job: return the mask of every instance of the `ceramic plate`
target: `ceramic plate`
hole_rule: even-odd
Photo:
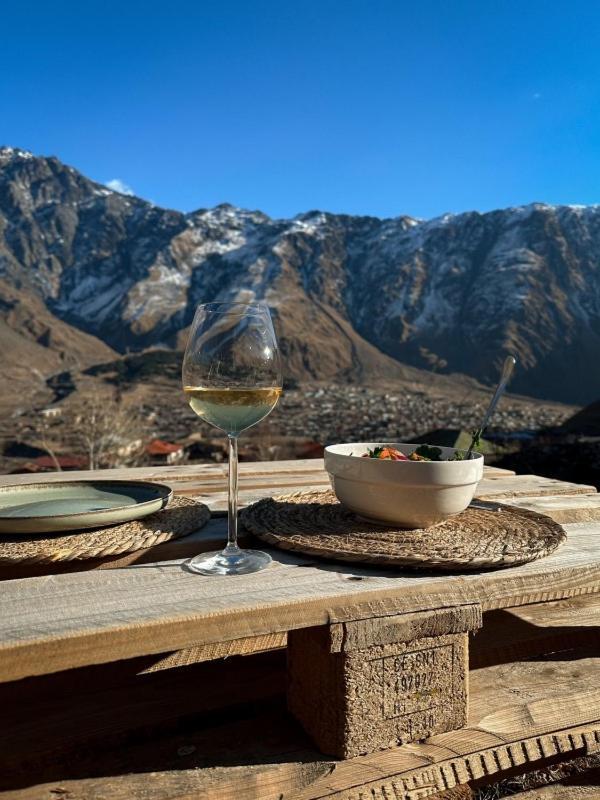
[[[112,480],[96,480],[32,484],[0,488],[0,533],[8,534],[56,532],[98,527],[123,523],[146,516],[166,506],[173,493],[168,486],[149,482]]]

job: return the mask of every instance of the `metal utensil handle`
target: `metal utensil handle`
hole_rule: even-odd
[[[509,354],[505,359],[501,376],[499,383],[484,416],[481,426],[476,432],[476,437],[481,437],[486,429],[499,401],[505,390],[516,364],[516,358]],[[467,452],[466,458],[470,460],[475,440],[475,435]]]
[[[516,364],[516,360],[515,357],[508,355],[504,362],[503,369],[500,381],[484,417],[481,427],[482,431],[486,429],[500,399],[506,388]]]

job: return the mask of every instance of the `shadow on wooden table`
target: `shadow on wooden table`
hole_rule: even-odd
[[[512,610],[508,609],[485,612],[483,628],[471,637],[470,652],[470,670],[492,665],[508,663],[521,659],[532,659],[542,654],[559,653],[591,645],[597,648],[600,644],[600,627],[597,623],[597,608],[589,606],[589,598],[584,596],[550,604],[525,606]]]
[[[72,670],[0,685],[2,725],[0,732],[0,788],[16,790],[43,783],[56,783],[52,796],[64,785],[104,777],[138,774],[143,782],[147,773],[161,773],[167,798],[184,785],[199,792],[224,779],[243,798],[244,786],[253,786],[277,765],[277,774],[299,788],[331,770],[333,761],[318,753],[285,709],[285,649],[154,671],[168,653]],[[524,659],[535,660],[537,655],[551,663],[554,656],[540,656],[554,649],[558,660],[568,658],[567,649],[585,644],[591,656],[597,653],[600,633],[593,608],[586,617],[585,605],[590,598],[575,598],[553,604],[553,623],[540,605],[485,613],[483,630],[472,638],[471,661],[472,669]],[[90,785],[83,792],[67,797],[94,797]],[[13,797],[48,797],[17,793]],[[111,797],[122,797],[116,786]],[[560,624],[575,620],[583,624]]]
[[[174,782],[179,771],[197,770],[197,788],[209,785],[223,767],[245,767],[243,781],[251,779],[247,767],[278,764],[301,785],[305,772],[307,782],[330,770],[330,760],[316,752],[299,727],[285,711],[285,651],[277,651],[245,658],[237,657],[140,675],[159,657],[141,658],[108,665],[88,667],[0,686],[0,704],[3,710],[0,738],[0,790],[17,789],[32,785],[138,773],[172,772]]]

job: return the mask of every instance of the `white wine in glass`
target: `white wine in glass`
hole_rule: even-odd
[[[210,303],[199,306],[196,312],[185,352],[182,371],[184,392],[192,409],[202,419],[225,433],[229,443],[228,541],[223,551],[199,554],[188,562],[188,568],[201,574],[241,574],[257,571],[267,566],[271,560],[269,555],[261,551],[241,550],[237,543],[237,493],[238,459],[237,441],[240,433],[266,417],[276,405],[282,390],[281,364],[271,317],[267,307],[260,304],[226,303]]]

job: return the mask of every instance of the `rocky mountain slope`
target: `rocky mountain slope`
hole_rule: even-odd
[[[311,212],[284,221],[225,205],[187,214],[161,209],[138,198],[120,194],[90,180],[54,158],[41,158],[10,147],[0,149],[0,335],[2,359],[22,352],[21,364],[46,362],[48,372],[67,362],[84,366],[113,358],[113,353],[182,345],[197,303],[212,300],[265,300],[273,309],[287,369],[297,379],[367,381],[382,377],[414,379],[432,366],[439,372],[462,372],[484,381],[494,380],[505,352],[516,351],[521,365],[512,389],[527,394],[571,402],[587,402],[600,392],[600,207],[556,207],[539,204],[481,214],[473,212],[423,222],[409,217],[382,219]]]

